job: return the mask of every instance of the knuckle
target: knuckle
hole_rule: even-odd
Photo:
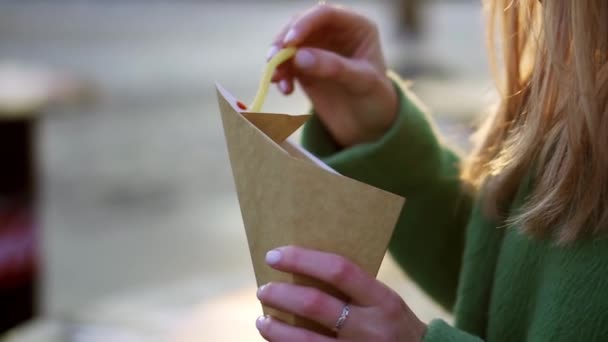
[[[401,316],[402,314],[402,306],[396,301],[392,301],[389,303],[385,304],[384,310],[384,315],[389,319],[393,319]]]
[[[300,264],[300,260],[299,251],[297,247],[290,245],[289,245],[280,249],[282,254],[282,258],[281,261],[284,265],[288,265],[292,267],[296,267]]]
[[[338,74],[333,62],[331,61],[322,60],[321,66],[314,71],[312,72],[315,72],[317,77],[328,78],[333,78]]]
[[[367,93],[372,91],[378,87],[381,82],[382,76],[375,70],[371,66],[365,65],[360,71],[359,76],[360,82],[358,83],[359,87],[358,88],[360,93]]]
[[[387,73],[389,69],[386,66],[384,60],[369,60],[366,66],[365,70],[368,75],[369,81],[378,92],[383,92],[394,89],[393,82],[390,77]]]
[[[347,73],[349,78],[353,78],[353,75],[356,75],[356,83],[348,83],[351,85],[351,89],[358,93],[367,95],[372,94],[383,89],[386,81],[390,82],[382,69],[374,64],[372,61],[363,61],[359,60],[353,61],[349,60],[349,69]]]
[[[263,291],[263,297],[265,297],[265,301],[269,303],[275,303],[281,300],[285,295],[288,291],[287,284],[283,283],[270,283]]]
[[[302,310],[304,315],[311,317],[317,317],[322,311],[326,303],[326,299],[321,292],[316,291],[312,291],[306,296],[306,300],[304,302]]]
[[[331,282],[335,284],[339,284],[344,283],[348,281],[352,275],[354,271],[351,263],[346,260],[346,259],[342,257],[338,257],[335,262],[330,269],[328,278]]]
[[[361,79],[362,77],[362,82],[366,85],[371,89],[375,89],[380,87],[386,82],[387,78],[384,72],[382,72],[375,67],[374,65],[370,64],[364,64],[362,68],[362,72]]]
[[[372,84],[376,87],[385,83],[388,81],[390,84],[390,78],[389,80],[385,72],[386,71],[377,70],[380,68],[376,66],[371,64],[366,64],[365,68],[367,77],[367,81]]]
[[[395,293],[391,291],[384,302],[383,301],[383,306],[384,314],[388,319],[393,320],[397,319],[403,316],[405,304],[403,300],[400,296]]]
[[[327,77],[335,77],[339,76],[344,73],[345,69],[345,67],[344,63],[336,59],[331,59],[328,63],[327,69],[326,71]]]

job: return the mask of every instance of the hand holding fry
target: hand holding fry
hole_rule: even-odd
[[[390,128],[396,116],[397,108],[397,96],[394,88],[386,73],[386,67],[380,44],[379,34],[375,24],[368,19],[348,9],[330,5],[317,5],[297,17],[287,24],[273,42],[268,55],[270,58],[284,47],[297,47],[298,51],[293,59],[279,67],[273,78],[283,93],[288,94],[293,91],[295,80],[299,83],[310,99],[316,112],[335,140],[340,146],[345,147],[376,140]]]

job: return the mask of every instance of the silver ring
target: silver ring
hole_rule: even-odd
[[[334,330],[336,332],[337,332],[342,328],[346,321],[349,316],[350,312],[350,308],[348,304],[345,304],[339,317],[335,325]]]

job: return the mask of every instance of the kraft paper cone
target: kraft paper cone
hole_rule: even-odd
[[[217,93],[236,188],[258,286],[271,282],[284,282],[317,287],[348,302],[345,296],[327,285],[302,276],[277,272],[265,264],[265,252],[277,247],[293,245],[339,254],[353,261],[371,275],[376,276],[404,202],[401,197],[338,174],[303,149],[284,140],[307,120],[310,116],[240,112],[234,98],[218,84]],[[264,313],[293,325],[314,330],[332,336],[331,331],[305,319],[264,307]]]

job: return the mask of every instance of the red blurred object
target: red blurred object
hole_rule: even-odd
[[[35,215],[35,160],[34,156],[35,134],[37,120],[35,114],[25,117],[0,120],[0,304],[0,333],[18,325],[32,318],[36,312],[36,306],[38,275],[37,233]]]
[[[36,142],[38,121],[47,106],[75,103],[86,103],[94,100],[96,92],[93,84],[84,80],[74,78],[45,69],[15,64],[0,63],[0,335],[5,331],[32,318],[37,312],[37,289],[39,282],[38,230],[35,210],[37,201],[36,163],[37,159]]]
[[[29,209],[24,207],[0,208],[0,289],[12,288],[31,281],[35,277],[37,266],[37,243],[35,233],[34,220]]]

